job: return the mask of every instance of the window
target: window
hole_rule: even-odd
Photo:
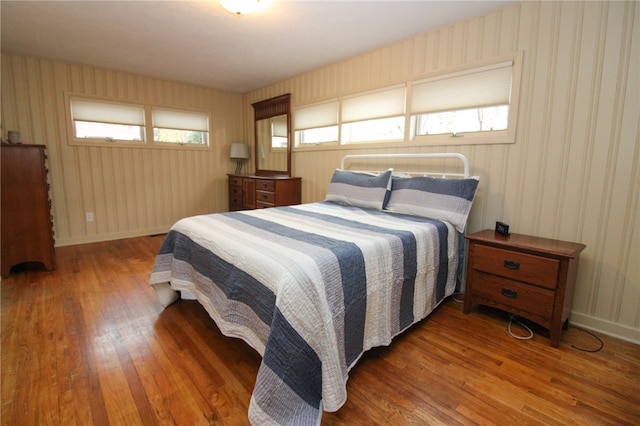
[[[522,69],[522,52],[516,52],[469,68],[430,77],[316,104],[297,107],[293,116],[296,148],[331,143],[338,145],[372,142],[393,142],[419,145],[476,144],[514,143],[515,139],[520,80]]]
[[[273,117],[270,119],[271,129],[271,147],[274,149],[286,149],[288,143],[287,120],[287,115],[281,115],[279,116]]]
[[[139,104],[123,102],[115,102],[108,100],[86,98],[66,93],[65,97],[70,107],[70,132],[73,136],[71,143],[76,144],[111,144],[121,146],[135,144],[148,146],[159,145],[186,145],[196,147],[209,147],[209,114],[205,112],[158,107],[147,104]],[[152,140],[147,140],[148,135],[153,135]]]
[[[394,140],[404,140],[405,116],[399,116],[393,117],[359,121],[342,124],[342,137],[345,142],[389,141]]]
[[[202,145],[208,145],[208,140],[209,122],[207,114],[187,111],[181,111],[159,108],[152,108],[152,115],[154,142]]]
[[[411,102],[412,121],[416,136],[441,135],[445,134],[456,136],[465,133],[508,131],[513,77],[513,60],[432,78],[413,84]]]
[[[307,106],[296,109],[294,116],[295,142],[297,146],[304,145],[311,145],[334,142],[333,143],[337,142],[339,138],[338,125],[338,112],[339,102],[336,100],[319,104]]]
[[[461,133],[472,132],[506,130],[508,126],[508,119],[509,105],[451,111],[423,114],[417,115],[416,120],[416,135],[441,134],[451,134],[456,135]]]
[[[342,125],[341,132],[342,143],[373,141],[403,140],[405,131],[405,110],[406,90],[405,86],[400,86],[343,99],[342,106],[341,121]]]
[[[71,114],[74,137],[80,139],[99,139],[107,141],[145,141],[145,112],[142,106],[90,100],[71,98]]]

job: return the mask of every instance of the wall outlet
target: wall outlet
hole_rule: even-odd
[[[86,221],[89,222],[93,222],[94,220],[94,213],[92,212],[87,212],[86,215]]]

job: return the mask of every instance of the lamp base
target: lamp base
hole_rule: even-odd
[[[237,161],[236,165],[235,174],[237,175],[241,174],[241,171],[243,163],[242,161]]]

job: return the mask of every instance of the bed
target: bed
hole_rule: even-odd
[[[179,297],[198,300],[225,335],[243,339],[262,356],[248,414],[251,424],[319,425],[323,411],[336,411],[346,402],[348,373],[365,351],[373,347],[390,344],[393,338],[424,318],[455,290],[463,249],[463,234],[479,180],[470,177],[468,160],[460,154],[395,155],[346,156],[333,176],[324,201],[293,206],[196,216],[179,220],[169,231],[157,255],[150,280],[162,305],[166,307]],[[351,171],[346,165],[427,157],[448,164],[453,158],[464,171],[434,177],[425,172],[399,173],[391,168],[376,172]]]

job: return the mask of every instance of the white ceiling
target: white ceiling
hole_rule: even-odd
[[[232,92],[244,93],[415,35],[516,3],[508,0],[408,1],[379,1],[261,0],[261,10],[250,15],[237,16],[223,10],[217,0],[183,1],[23,1],[1,0],[1,51],[89,65],[199,85]]]

